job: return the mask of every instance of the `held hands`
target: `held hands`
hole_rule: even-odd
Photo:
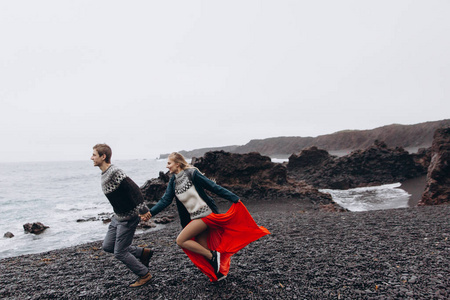
[[[152,216],[150,212],[148,212],[142,215],[139,215],[142,221],[145,222],[149,220]]]

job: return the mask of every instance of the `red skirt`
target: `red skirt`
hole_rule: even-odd
[[[237,203],[233,203],[229,210],[224,214],[217,214],[213,213],[201,219],[209,226],[209,232],[207,240],[209,249],[214,250],[221,253],[220,262],[220,273],[226,276],[229,272],[231,256],[250,243],[270,233],[267,229],[262,226],[258,226],[242,202],[240,201]],[[210,278],[210,281],[217,281],[217,277],[210,263],[204,256],[185,249],[183,249],[194,264],[205,274]]]

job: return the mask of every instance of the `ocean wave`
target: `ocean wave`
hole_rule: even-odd
[[[79,162],[51,162],[2,164],[0,170],[0,189],[1,193],[0,204],[0,226],[2,235],[8,231],[14,234],[13,238],[0,238],[0,258],[32,253],[37,253],[97,240],[102,239],[108,227],[100,221],[82,222],[75,222],[79,219],[90,217],[97,217],[99,213],[111,212],[112,208],[108,200],[101,191],[101,172],[98,168],[94,168],[91,161],[81,161]],[[122,160],[116,162],[118,167],[122,168],[138,185],[149,179],[158,177],[158,173],[165,170],[166,160],[162,161],[148,160],[144,161]],[[26,234],[23,229],[23,223],[41,222],[50,228],[40,235]]]
[[[402,184],[398,183],[393,183],[379,186],[369,187],[363,187],[345,190],[320,189],[320,192],[329,193],[334,201],[341,206],[351,211],[365,211],[374,210],[391,209],[408,207],[408,202],[411,195],[399,188]]]

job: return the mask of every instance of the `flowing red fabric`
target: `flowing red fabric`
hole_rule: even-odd
[[[209,226],[208,245],[209,249],[214,250],[221,253],[220,273],[226,276],[229,272],[231,256],[250,243],[270,233],[267,229],[262,226],[258,226],[242,202],[240,201],[236,203],[233,203],[229,210],[224,214],[217,214],[213,213],[201,219]],[[217,281],[217,277],[210,263],[204,256],[185,249],[183,249],[194,264],[205,274],[209,277],[212,282]]]

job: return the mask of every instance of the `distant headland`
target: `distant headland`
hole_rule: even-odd
[[[330,134],[313,137],[298,137],[294,136],[288,137],[276,137],[252,140],[246,144],[241,146],[237,145],[196,149],[189,151],[183,150],[179,152],[188,158],[203,156],[206,152],[223,150],[227,152],[244,154],[242,153],[258,152],[262,155],[280,158],[286,158],[295,153],[299,153],[302,149],[313,146],[326,150],[333,154],[341,152],[348,153],[357,149],[364,149],[373,144],[376,140],[383,141],[392,147],[403,147],[411,152],[415,152],[420,148],[427,148],[431,146],[436,129],[450,126],[450,119],[426,122],[410,125],[393,124],[384,126],[369,130],[346,130],[340,131]],[[166,159],[169,154],[160,154],[160,159]]]

